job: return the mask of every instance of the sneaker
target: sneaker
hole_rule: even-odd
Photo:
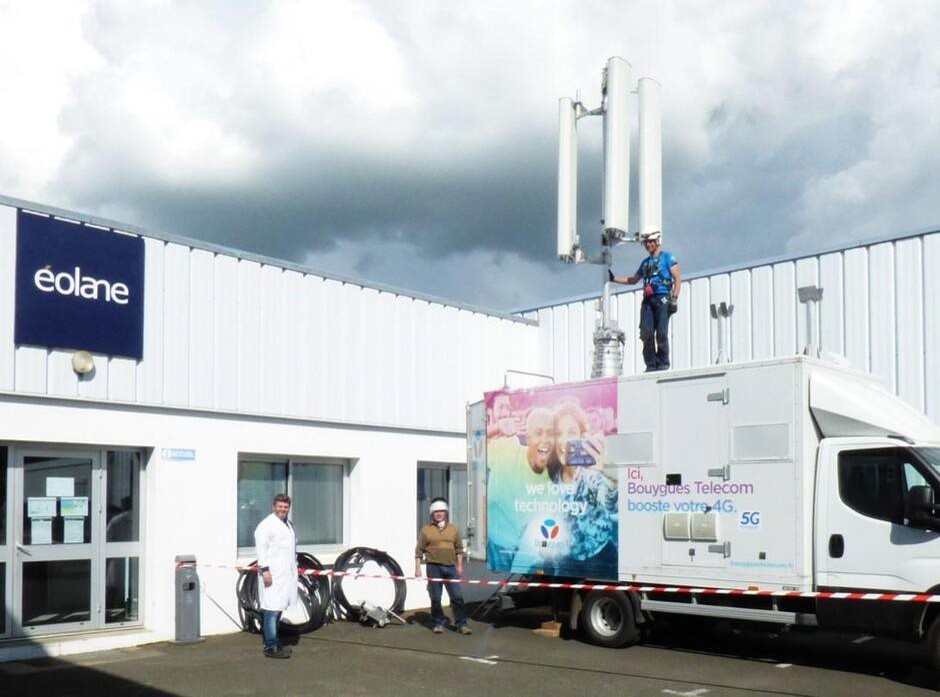
[[[468,626],[464,625],[463,625],[458,628],[458,632],[462,635],[472,635],[472,631]]]
[[[291,652],[288,650],[286,650],[282,647],[278,647],[274,649],[265,649],[264,653],[265,657],[271,658],[282,659],[287,659],[291,657]]]
[[[432,630],[433,633],[438,634],[442,634],[444,630],[442,626],[440,625],[435,625]]]

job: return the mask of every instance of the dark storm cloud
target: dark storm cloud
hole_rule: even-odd
[[[556,199],[556,146],[550,138],[531,138],[451,162],[420,154],[396,161],[363,148],[355,152],[311,149],[268,163],[247,182],[237,186],[201,185],[169,186],[142,162],[134,162],[106,150],[98,143],[75,146],[63,171],[63,185],[69,189],[77,206],[87,210],[127,210],[140,226],[295,261],[313,252],[332,250],[338,241],[404,242],[415,245],[425,258],[432,259],[479,250],[486,252],[512,252],[531,260],[551,261],[555,255]],[[582,175],[581,218],[590,245],[599,227],[599,170]],[[597,155],[587,152],[584,160],[596,163]]]
[[[382,243],[412,244],[421,258],[429,262],[473,252],[512,253],[558,272],[555,260],[556,168],[554,134],[518,135],[513,142],[453,162],[419,153],[397,160],[364,147],[353,151],[308,148],[273,158],[241,186],[167,186],[142,163],[119,164],[119,155],[76,145],[68,169],[77,179],[68,185],[80,207],[88,210],[129,209],[134,221],[146,227],[296,262],[335,249],[339,241],[376,246],[345,272],[379,282],[397,283],[427,293],[441,288],[440,279],[420,273],[397,274],[382,266]],[[801,224],[794,213],[808,179],[822,172],[838,171],[852,163],[872,134],[872,124],[865,114],[839,111],[819,118],[775,141],[767,135],[778,116],[725,100],[703,114],[713,156],[703,161],[667,143],[664,155],[664,216],[668,245],[679,254],[687,273],[768,257],[785,252],[785,242]],[[579,226],[583,245],[591,252],[597,252],[599,235],[601,160],[595,149],[584,146],[579,184]],[[590,291],[596,287],[591,270],[572,276],[547,299]],[[629,270],[641,252],[625,245],[616,252],[617,265]],[[631,208],[635,225],[636,191]],[[486,303],[485,293],[472,301]],[[85,169],[96,173],[84,178]]]
[[[801,198],[808,183],[821,174],[839,171],[855,163],[865,150],[876,129],[869,116],[851,105],[835,112],[826,113],[779,138],[772,136],[781,116],[739,106],[727,101],[714,106],[707,114],[707,128],[710,135],[712,157],[703,162],[690,158],[687,153],[667,146],[664,155],[664,225],[672,243],[683,251],[685,270],[694,271],[744,263],[785,253],[787,240],[804,225],[799,216]],[[820,240],[793,251],[810,251],[830,244],[829,240]]]

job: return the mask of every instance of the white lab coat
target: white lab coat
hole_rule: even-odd
[[[280,520],[275,514],[271,512],[256,528],[254,534],[259,567],[268,567],[272,577],[272,585],[266,588],[259,573],[259,599],[261,610],[284,611],[297,600],[298,580],[296,558],[296,539],[293,526]]]

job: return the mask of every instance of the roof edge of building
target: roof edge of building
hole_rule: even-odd
[[[182,236],[146,229],[142,227],[98,216],[86,214],[71,210],[25,200],[0,194],[0,205],[16,208],[133,234],[166,242],[267,265],[373,290],[496,318],[527,325],[538,324],[533,320],[525,318],[514,312],[496,310],[379,283],[369,282],[335,273],[324,272],[305,265]]]
[[[891,235],[879,236],[824,248],[818,250],[778,255],[759,259],[754,261],[714,268],[688,274],[683,273],[683,282],[723,274],[746,270],[835,253],[840,253],[859,248],[874,246],[880,244],[940,233],[940,226],[934,226]],[[505,312],[521,314],[599,298],[601,294],[597,292],[590,292],[550,301],[543,304],[510,308]],[[625,290],[614,291],[614,294],[635,292],[639,289]]]

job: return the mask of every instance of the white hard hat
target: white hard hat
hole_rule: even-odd
[[[640,235],[642,241],[644,242],[650,240],[661,240],[662,236],[661,231],[655,231]]]
[[[448,505],[446,501],[442,500],[437,500],[430,503],[429,508],[429,514],[432,514],[438,511],[448,511]]]

